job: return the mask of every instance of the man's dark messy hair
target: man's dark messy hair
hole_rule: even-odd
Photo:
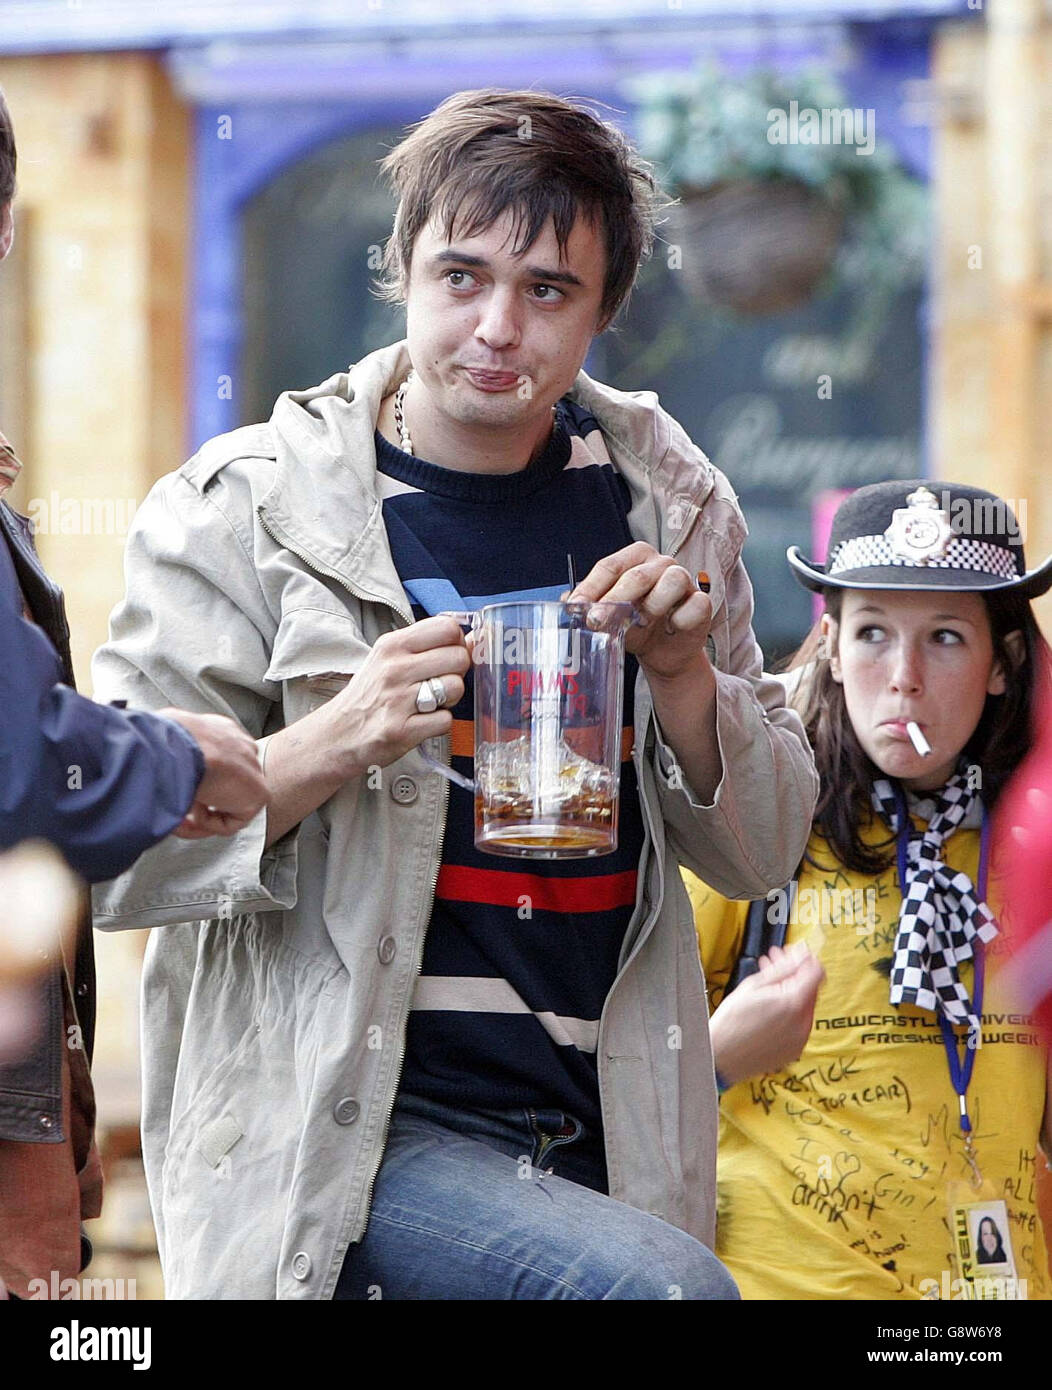
[[[605,328],[627,300],[641,264],[652,250],[655,214],[666,202],[649,167],[618,129],[584,107],[546,93],[484,89],[454,93],[411,130],[380,164],[399,200],[393,228],[385,250],[380,295],[391,303],[404,303],[415,239],[432,219],[449,239],[474,236],[488,229],[510,208],[514,217],[513,254],[522,254],[537,238],[550,216],[561,253],[580,213],[602,232],[606,253],[605,278],[598,325]]]

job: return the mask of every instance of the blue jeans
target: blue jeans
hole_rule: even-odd
[[[731,1276],[708,1248],[680,1229],[608,1196],[601,1136],[587,1134],[579,1121],[559,1110],[522,1109],[468,1113],[418,1097],[398,1096],[363,1241],[348,1249],[334,1295],[336,1299],[484,1300],[735,1299],[739,1296]]]

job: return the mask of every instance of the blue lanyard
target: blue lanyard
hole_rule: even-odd
[[[970,1046],[965,1038],[964,1061],[960,1057],[958,1040],[945,1014],[939,1009],[937,1015],[949,1066],[951,1081],[959,1100],[961,1132],[971,1134],[972,1127],[966,1104],[967,1091],[971,1081],[978,1045]],[[907,852],[911,823],[905,798],[901,788],[895,785],[899,824],[897,838],[897,854],[900,897],[905,899],[908,861]],[[981,1028],[982,1022],[981,1014],[985,979],[985,955],[983,942],[977,937],[973,940],[974,960],[973,1007]],[[985,902],[990,848],[990,822],[984,805],[982,809],[979,868],[977,890],[979,899]]]

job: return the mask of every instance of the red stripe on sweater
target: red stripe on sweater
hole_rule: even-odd
[[[535,909],[572,913],[606,911],[635,904],[637,871],[633,870],[603,876],[570,878],[550,878],[529,874],[446,865],[440,869],[435,896],[449,900],[484,903],[505,906],[519,906],[521,897],[527,896]]]

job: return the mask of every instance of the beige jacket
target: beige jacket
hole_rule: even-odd
[[[376,779],[356,779],[267,851],[264,813],[231,840],[164,841],[95,895],[96,925],[104,930],[154,926],[143,976],[144,1154],[169,1298],[331,1298],[347,1245],[364,1233],[402,1063],[405,1029],[439,868],[448,785],[413,750]],[[712,577],[718,736],[724,771],[712,805],[698,805],[657,733],[645,679],[636,687],[636,759],[646,830],[637,901],[599,1028],[598,1068],[611,1194],[713,1243],[717,1111],[704,991],[689,903],[676,866],[680,860],[727,896],[754,896],[783,885],[795,870],[808,835],[817,783],[800,723],[762,667],[751,626],[752,595],[739,555],[746,531],[732,489],[649,393],[618,393],[581,374],[571,394],[597,416],[612,460],[630,484],[632,534]],[[153,488],[137,515],[127,546],[127,592],[93,668],[98,698],[227,713],[261,739],[319,706],[361,665],[378,635],[411,621],[411,607],[392,563],[376,490],[373,433],[380,403],[409,370],[405,345],[397,343],[312,390],[280,397],[270,422],[221,436]]]

